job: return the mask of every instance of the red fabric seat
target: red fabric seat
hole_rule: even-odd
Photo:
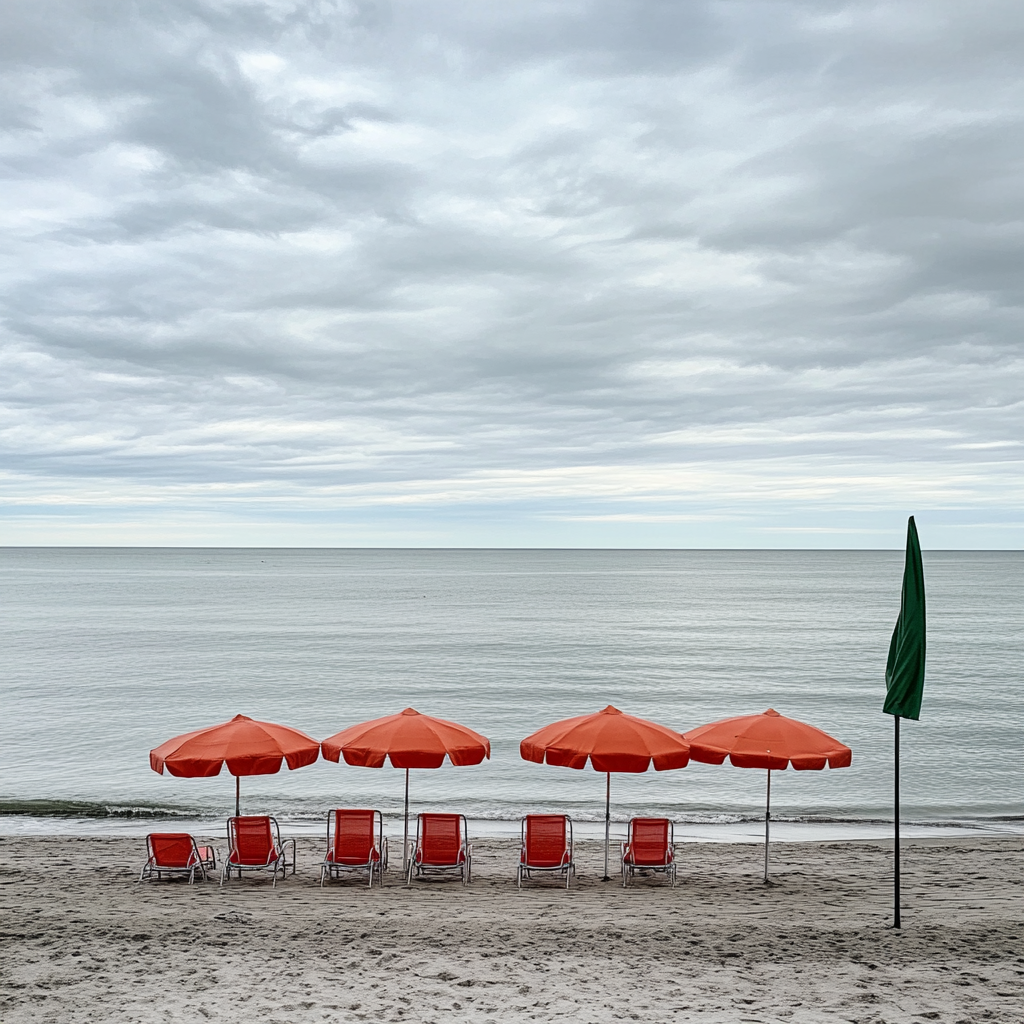
[[[229,851],[223,865],[221,884],[229,877],[232,870],[237,871],[239,879],[243,871],[270,870],[273,876],[273,883],[276,888],[278,874],[285,878],[289,865],[295,872],[295,840],[285,841],[291,844],[292,856],[289,862],[286,852],[286,844],[282,843],[277,820],[269,816],[239,816],[230,818],[227,823]]]
[[[197,870],[205,881],[207,877],[207,869],[216,869],[216,857],[214,849],[208,846],[199,847],[193,837],[186,833],[152,833],[147,836],[147,849],[148,857],[140,875],[140,881],[147,878],[180,875],[188,875],[189,883],[193,883]]]
[[[572,831],[571,819],[565,815],[528,815],[522,820],[521,831],[522,838],[520,862],[517,872],[517,886],[521,888],[523,878],[529,878],[532,871],[565,873],[567,889],[574,873]]]
[[[383,819],[380,811],[368,809],[336,809],[328,816],[328,846],[321,872],[321,887],[328,877],[338,877],[341,871],[352,870],[366,870],[369,876],[369,884],[372,888],[374,872],[383,885],[383,872],[387,865],[387,841],[383,834]]]
[[[667,818],[634,818],[629,821],[627,841],[622,849],[623,886],[639,869],[667,873],[675,886],[676,872],[674,853],[674,827]]]
[[[461,876],[464,885],[469,883],[471,876],[471,862],[472,848],[468,843],[468,826],[464,814],[431,814],[418,815],[417,833],[413,858],[410,862],[408,881],[411,882],[413,874],[420,875],[456,870]]]

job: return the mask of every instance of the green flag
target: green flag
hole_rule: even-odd
[[[886,670],[887,694],[883,709],[884,713],[914,720],[919,720],[925,674],[926,643],[925,590],[921,551],[914,519],[912,515],[908,522],[906,557],[900,612],[890,645]]]

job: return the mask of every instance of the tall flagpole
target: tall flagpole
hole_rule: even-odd
[[[901,929],[900,904],[900,784],[899,765],[900,743],[900,716],[896,715],[894,719],[895,728],[894,773],[894,822],[895,826],[894,837],[894,921],[893,928]]]

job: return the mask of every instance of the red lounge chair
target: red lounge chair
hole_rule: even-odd
[[[412,876],[458,872],[465,886],[471,879],[471,867],[472,847],[468,843],[468,829],[465,816],[458,814],[419,814],[417,824],[417,831],[413,856],[409,862],[407,884],[411,884]]]
[[[523,878],[530,878],[532,872],[564,873],[567,890],[575,873],[573,854],[572,820],[566,815],[528,815],[521,820],[521,856],[517,871],[517,886],[521,889]]]
[[[154,833],[147,836],[148,859],[141,872],[139,881],[155,877],[159,879],[166,875],[187,875],[189,884],[193,884],[197,870],[205,882],[208,878],[207,871],[216,869],[216,857],[214,849],[208,846],[199,847],[193,837],[186,833]]]
[[[289,867],[295,874],[295,839],[290,839],[282,843],[278,824],[275,818],[268,816],[241,816],[229,818],[227,822],[228,842],[228,855],[222,866],[221,883],[236,870],[240,879],[244,871],[271,871],[275,888],[278,875],[285,878]],[[287,857],[286,844],[291,844],[291,861]]]
[[[670,878],[672,886],[676,885],[676,864],[674,858],[674,827],[668,819],[658,818],[632,818],[629,823],[626,843],[622,847],[622,871],[624,888],[637,871],[663,872]]]
[[[369,878],[369,886],[373,887],[374,873],[383,886],[383,872],[387,867],[387,840],[383,833],[383,819],[380,811],[357,809],[336,809],[328,814],[327,839],[327,852],[321,868],[321,888],[328,877],[337,878],[344,871],[367,871]]]

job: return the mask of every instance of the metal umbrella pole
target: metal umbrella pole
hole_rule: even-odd
[[[405,775],[404,821],[403,848],[403,876],[407,876],[408,848],[409,816],[409,768],[405,768]]]
[[[235,777],[236,781],[236,801],[235,816],[240,817],[240,776],[236,775]]]
[[[610,825],[610,778],[611,772],[606,772],[606,804],[605,827],[605,841],[604,874],[603,881],[610,881],[609,870]]]
[[[899,761],[900,715],[894,716],[895,736],[894,761],[894,916],[893,927],[901,930],[900,895],[900,788]]]
[[[765,842],[764,865],[764,882],[769,885],[769,849],[770,827],[770,795],[771,771],[770,767],[767,771],[766,803],[765,826]]]

